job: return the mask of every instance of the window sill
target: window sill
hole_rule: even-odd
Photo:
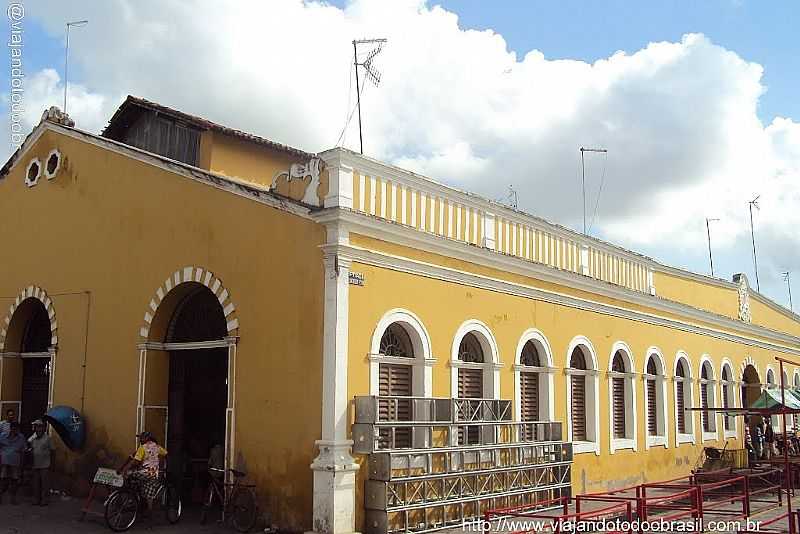
[[[738,438],[738,434],[736,430],[735,429],[733,430],[725,430],[724,433],[724,439],[735,438],[733,439]]]
[[[691,443],[693,444],[697,442],[695,438],[694,433],[688,433],[684,434],[678,433],[676,436],[676,441],[678,445],[685,443]]]
[[[656,447],[661,446],[665,448],[669,447],[668,446],[667,439],[665,436],[647,436],[647,444],[648,448]]]
[[[590,441],[579,441],[577,442],[573,442],[573,454],[594,453],[600,456],[599,443]]]
[[[718,441],[719,437],[718,432],[714,431],[708,432],[704,431],[702,432],[702,436],[701,438],[702,442],[711,441]]]
[[[628,449],[636,451],[637,447],[636,439],[626,438],[613,438],[611,441],[611,452],[613,453],[614,451]]]

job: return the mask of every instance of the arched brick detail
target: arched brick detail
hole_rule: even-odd
[[[148,308],[144,315],[144,319],[139,334],[143,341],[147,341],[152,321],[159,306],[163,300],[172,289],[183,283],[194,282],[205,286],[217,297],[222,307],[226,320],[228,336],[234,336],[238,335],[239,322],[236,313],[236,308],[230,298],[229,292],[224,286],[221,280],[210,271],[201,267],[188,266],[174,272],[156,291],[155,295],[150,301]]]
[[[58,342],[57,329],[57,319],[52,299],[47,295],[46,291],[38,286],[32,285],[25,288],[17,297],[14,302],[10,307],[6,316],[2,324],[0,324],[0,351],[5,351],[5,344],[8,328],[15,312],[22,302],[30,298],[34,298],[40,301],[46,309],[50,323],[51,337],[51,346],[56,346]]]

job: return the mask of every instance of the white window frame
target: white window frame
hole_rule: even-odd
[[[61,152],[57,149],[52,149],[48,154],[44,161],[44,167],[43,169],[45,177],[49,180],[54,179],[58,173],[60,169],[62,160],[62,156]],[[52,173],[48,172],[47,166],[50,159],[54,154],[57,158],[57,163],[56,167]]]
[[[635,403],[636,395],[636,388],[635,379],[636,373],[633,355],[629,345],[619,340],[612,346],[607,373],[609,408],[609,432],[610,454],[614,454],[616,450],[629,449],[634,451],[638,450],[637,412]],[[624,378],[625,438],[615,438],[614,433],[613,384],[613,378]],[[614,357],[618,351],[622,353],[626,371],[622,373],[616,372],[612,369]]]
[[[723,358],[720,370],[720,382],[721,386],[720,390],[721,406],[725,406],[722,402],[723,397],[726,396],[725,389],[727,385],[728,391],[727,395],[728,403],[730,408],[737,408],[736,398],[741,396],[736,393],[741,390],[734,379],[733,368],[732,362],[727,358]],[[723,435],[724,439],[734,438],[738,438],[738,417],[734,416],[730,418],[732,422],[732,429],[725,429],[725,416],[723,415],[722,425]],[[724,371],[727,368],[730,380],[724,380]]]
[[[773,389],[778,387],[775,381],[776,374],[774,370],[771,365],[768,365],[766,370],[765,377],[765,383],[764,385],[766,389]]]
[[[674,412],[675,442],[676,448],[684,443],[696,444],[694,411],[685,411],[684,417],[688,431],[689,432],[683,433],[678,432],[678,414],[677,391],[677,383],[682,380],[684,384],[684,408],[689,407],[693,407],[694,399],[694,394],[692,369],[689,360],[688,354],[683,351],[679,351],[676,355],[673,367],[673,396]],[[677,374],[677,366],[680,361],[685,361],[685,370],[688,376],[682,379]]]
[[[421,320],[414,314],[407,310],[398,308],[390,310],[379,320],[373,333],[368,357],[370,373],[370,395],[379,395],[379,371],[381,363],[412,365],[412,392],[414,396],[432,397],[432,368],[436,361],[432,356],[430,339],[427,330]],[[380,343],[386,328],[395,323],[399,323],[406,331],[411,341],[414,354],[414,358],[393,357],[380,354]]]
[[[43,173],[41,161],[37,158],[31,159],[26,167],[25,173],[24,180],[25,185],[29,187],[33,187],[37,185]],[[32,179],[29,178],[29,173],[33,165],[38,165],[38,170],[37,175]]]
[[[717,407],[717,382],[713,362],[708,354],[701,356],[698,369],[698,380],[699,388],[707,388],[707,398],[709,411],[708,416],[710,431],[707,432],[702,426],[702,411],[700,411],[700,420],[701,442],[711,441],[715,441],[719,439],[717,419],[717,412],[713,410]],[[710,379],[702,379],[702,370],[704,366],[709,370]],[[701,401],[702,399],[702,391],[699,391]]]
[[[600,455],[599,433],[600,427],[599,404],[599,377],[596,353],[593,346],[587,337],[580,335],[574,338],[569,344],[564,371],[566,379],[566,417],[565,422],[567,429],[567,441],[573,442],[573,454],[593,453],[598,456]],[[588,440],[576,442],[572,438],[571,397],[571,380],[573,376],[586,376],[586,431]],[[587,365],[591,365],[591,369],[584,371],[569,368],[570,360],[573,350],[577,347],[582,347]]]
[[[458,368],[477,368],[483,370],[483,397],[489,399],[500,399],[500,370],[503,366],[500,360],[500,353],[494,336],[488,326],[482,322],[471,318],[460,325],[453,338],[450,363],[451,371],[451,398],[457,398],[458,390]],[[475,334],[483,349],[484,363],[464,362],[458,359],[460,344],[464,336],[469,333]]]
[[[521,420],[521,393],[520,376],[522,372],[533,372],[539,374],[539,397],[538,402],[539,412],[538,419],[545,421],[554,421],[554,376],[555,368],[553,364],[552,350],[547,339],[541,331],[532,328],[525,331],[518,342],[513,369],[514,375],[514,414],[516,420]],[[543,366],[535,367],[521,364],[521,356],[524,346],[528,341],[532,341],[536,346],[540,357],[544,358]]]
[[[653,378],[656,382],[656,407],[657,415],[661,415],[657,422],[657,435],[651,437],[647,429],[649,425],[645,425],[645,433],[646,437],[645,446],[646,450],[654,447],[661,446],[665,448],[669,448],[669,441],[668,408],[666,388],[667,387],[666,374],[666,367],[663,355],[657,347],[650,347],[646,352],[645,366],[642,373],[645,417],[649,417],[647,408],[649,401],[646,381]],[[652,376],[647,374],[647,363],[650,358],[654,358],[657,366],[657,374]]]

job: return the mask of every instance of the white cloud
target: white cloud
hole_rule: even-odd
[[[687,35],[679,42],[652,43],[633,53],[620,52],[594,63],[546,58],[535,49],[519,58],[496,32],[462,29],[455,14],[415,1],[392,2],[356,1],[344,9],[296,0],[237,3],[235,8],[209,0],[191,3],[100,1],[78,5],[46,0],[27,11],[60,39],[64,19],[90,18],[90,23],[72,35],[71,56],[82,76],[69,101],[80,127],[98,131],[124,94],[131,93],[311,151],[332,147],[354,102],[350,83],[353,38],[383,36],[390,41],[376,63],[383,72],[381,88],[366,86],[363,100],[365,152],[493,198],[505,196],[509,183],[518,191],[521,208],[577,229],[581,220],[579,146],[603,146],[609,150],[605,180],[593,232],[621,244],[648,251],[674,264],[698,266],[705,256],[705,216],[715,216],[714,243],[721,256],[731,258],[717,272],[749,270],[749,222],[746,202],[760,192],[762,209],[756,216],[765,269],[800,269],[800,238],[796,232],[800,162],[800,124],[783,117],[764,127],[756,113],[763,87],[761,67],[697,34]],[[60,101],[58,81],[50,70],[34,75],[26,96],[31,115],[38,121],[37,104]],[[590,220],[599,185],[602,159],[592,155],[587,161]],[[346,133],[346,146],[358,148],[355,118]]]

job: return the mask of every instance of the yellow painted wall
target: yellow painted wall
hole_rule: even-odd
[[[83,408],[90,437],[83,455],[59,453],[58,463],[83,475],[102,460],[129,454],[134,444],[139,332],[148,303],[169,275],[184,266],[202,266],[218,276],[230,293],[240,324],[237,360],[236,443],[264,505],[269,505],[278,524],[310,528],[313,476],[308,466],[316,455],[314,443],[320,433],[323,271],[320,245],[324,240],[324,229],[310,221],[59,134],[47,131],[11,174],[0,181],[3,224],[0,228],[3,261],[0,267],[0,307],[5,311],[23,288],[35,283],[51,295],[57,315],[59,338],[54,402]],[[43,177],[33,189],[22,184],[27,161],[35,155],[43,159],[54,146],[65,156],[58,176],[50,182]],[[85,356],[85,377],[80,366]]]
[[[201,163],[205,153],[203,139],[210,137],[208,163],[208,170],[245,181],[264,187],[270,187],[276,174],[287,171],[293,163],[305,164],[308,162],[301,158],[266,146],[216,132],[204,132],[201,141]],[[285,178],[281,178],[276,186],[278,194],[297,200],[301,200],[310,181],[310,177],[303,180],[295,179],[288,183]],[[328,188],[327,173],[321,173],[318,194],[320,199],[324,198]]]
[[[733,318],[738,318],[738,291],[733,288],[726,288],[715,285],[701,283],[693,279],[685,278],[657,271],[654,274],[654,284],[656,288],[656,294],[660,297],[690,305],[696,308]]]
[[[576,335],[586,336],[596,349],[599,365],[600,458],[589,452],[575,456],[572,487],[577,493],[672,478],[689,472],[701,458],[703,445],[723,446],[723,440],[701,441],[701,419],[699,413],[694,413],[694,428],[698,443],[675,446],[674,396],[672,379],[667,381],[669,447],[654,447],[645,455],[646,419],[642,378],[636,378],[637,429],[639,454],[626,449],[609,454],[610,430],[607,374],[612,347],[616,341],[624,341],[632,350],[637,374],[643,371],[648,348],[655,345],[663,352],[668,376],[673,375],[676,353],[681,350],[688,353],[693,377],[698,378],[701,355],[709,354],[718,380],[723,357],[731,359],[734,379],[739,380],[744,358],[752,357],[763,379],[767,363],[774,363],[775,354],[762,349],[693,333],[679,332],[668,328],[443,281],[354,262],[350,270],[364,274],[365,286],[350,286],[350,318],[348,390],[350,396],[369,395],[369,366],[367,358],[376,324],[386,312],[395,308],[407,309],[419,317],[429,333],[436,362],[433,368],[433,396],[452,397],[450,358],[454,335],[464,320],[475,319],[487,324],[497,340],[502,368],[500,372],[501,398],[514,399],[514,380],[513,367],[516,349],[524,330],[538,328],[549,340],[557,370],[554,376],[555,419],[566,421],[566,378],[562,370],[566,366],[568,345]],[[468,267],[461,262],[351,234],[351,244],[455,268]],[[693,383],[695,405],[700,406],[699,384]],[[742,442],[738,439],[729,441],[728,448],[742,448]],[[363,469],[359,473],[359,492],[367,475]],[[722,435],[722,417],[717,420],[718,435]],[[545,283],[529,280],[531,286],[546,287]],[[521,278],[505,274],[506,278],[520,283]],[[717,394],[717,406],[721,405],[721,387]],[[359,493],[357,504],[363,507],[363,499]],[[574,293],[561,286],[562,293]],[[470,270],[482,271],[473,265]]]
[[[752,322],[774,330],[800,336],[800,323],[788,316],[788,309],[786,313],[779,313],[768,306],[751,297],[750,300],[750,307]]]

